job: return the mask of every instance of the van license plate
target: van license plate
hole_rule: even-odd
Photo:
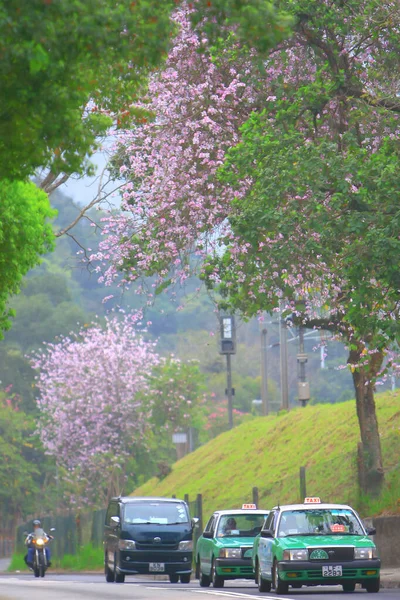
[[[323,565],[322,568],[322,573],[323,577],[338,577],[342,576],[342,567],[340,564],[339,566],[335,565]]]
[[[164,572],[165,570],[165,564],[163,563],[149,563],[149,571],[152,572]]]

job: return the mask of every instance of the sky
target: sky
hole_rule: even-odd
[[[95,176],[91,177],[86,176],[82,177],[72,177],[64,184],[59,188],[61,192],[74,200],[78,204],[83,206],[91,202],[98,191],[99,179],[106,165],[109,158],[109,153],[107,150],[107,146],[105,146],[106,149],[96,152],[91,158],[91,162],[96,166],[96,172]],[[113,197],[106,199],[116,206],[119,206],[120,202],[119,195],[117,194]],[[109,192],[116,186],[115,182],[106,188]]]

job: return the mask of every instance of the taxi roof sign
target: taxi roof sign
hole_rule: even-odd
[[[321,501],[319,497],[306,497],[304,500],[304,504],[308,504],[321,503]]]
[[[256,504],[252,503],[246,503],[242,505],[242,509],[255,509],[257,508]]]

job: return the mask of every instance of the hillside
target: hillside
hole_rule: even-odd
[[[400,478],[395,468],[398,463],[400,447],[400,391],[378,394],[376,398],[377,412],[382,439],[383,456],[386,475],[386,485],[381,499],[372,504],[360,497],[357,488],[356,448],[359,437],[359,432],[354,400],[332,405],[321,404],[294,409],[288,413],[258,418],[220,435],[173,465],[172,473],[162,480],[154,478],[135,490],[133,495],[154,495],[183,497],[187,493],[192,501],[198,493],[203,493],[203,505],[205,518],[215,509],[234,508],[251,499],[253,485],[259,488],[260,507],[268,508],[276,504],[299,500],[299,466],[306,466],[307,494],[320,496],[327,501],[352,504],[365,515],[381,512],[400,512],[399,495]]]

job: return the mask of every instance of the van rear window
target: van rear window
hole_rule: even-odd
[[[181,503],[154,502],[126,504],[124,508],[124,522],[130,524],[164,524],[169,525],[185,523],[189,523],[189,517],[185,505]]]

